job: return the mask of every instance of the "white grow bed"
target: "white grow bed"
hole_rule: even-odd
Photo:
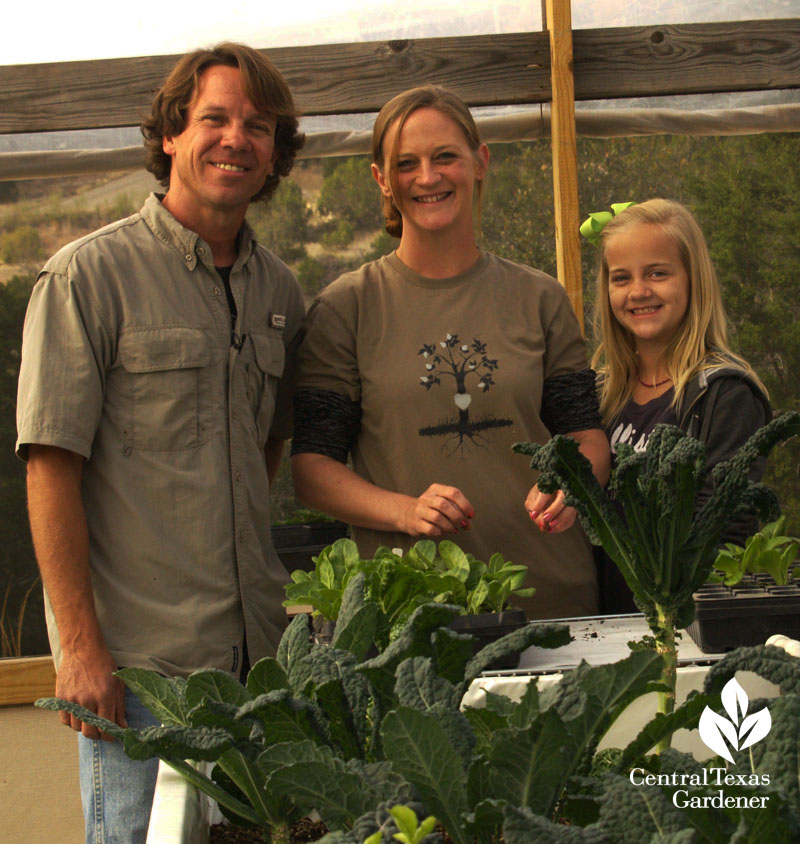
[[[564,671],[574,667],[583,659],[592,664],[610,663],[623,658],[629,653],[627,641],[640,638],[648,632],[642,615],[587,619],[567,619],[573,638],[573,643],[555,650],[532,648],[522,654],[518,669],[488,673],[474,682],[464,699],[469,705],[480,705],[485,691],[490,691],[518,699],[532,677],[539,676],[539,687],[560,681]],[[209,844],[209,826],[222,820],[216,804],[183,779],[177,772],[161,762],[147,840],[147,844]],[[676,696],[678,705],[684,701],[691,690],[701,691],[710,664],[722,656],[703,654],[685,632],[679,643],[679,661]],[[638,698],[615,723],[599,747],[626,746],[657,711],[656,694]],[[713,754],[700,740],[696,731],[679,730],[673,736],[673,746],[679,751],[691,753],[701,762]],[[778,696],[779,688],[753,674],[743,673],[740,680],[751,698]],[[776,644],[786,645],[790,640]]]

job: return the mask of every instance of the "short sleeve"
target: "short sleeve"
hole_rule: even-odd
[[[585,341],[581,333],[580,327],[565,290],[558,282],[553,281],[548,295],[542,298],[542,314],[546,345],[543,376],[545,380],[570,372],[584,370],[588,367]]]
[[[90,458],[93,439],[101,420],[105,374],[110,356],[109,336],[102,324],[97,306],[78,283],[61,274],[43,273],[34,288],[25,318],[17,403],[17,455],[27,459],[27,446],[32,443],[57,446]]]
[[[361,382],[357,355],[356,326],[357,315],[342,307],[340,302],[335,304],[321,296],[312,305],[306,317],[303,341],[298,352],[296,385],[298,390],[307,389],[323,390],[338,394],[353,402],[361,402]]]

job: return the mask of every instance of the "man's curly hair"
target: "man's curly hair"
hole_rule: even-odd
[[[165,188],[169,188],[172,158],[163,151],[163,138],[178,136],[185,128],[187,112],[197,88],[200,76],[209,67],[222,65],[239,69],[245,94],[259,111],[276,119],[275,148],[276,156],[272,173],[267,177],[263,186],[251,201],[261,200],[268,201],[277,188],[281,177],[287,176],[292,169],[297,152],[302,148],[305,138],[298,130],[298,112],[285,79],[267,57],[250,47],[230,42],[223,42],[210,49],[199,49],[182,57],[169,74],[156,94],[149,114],[145,115],[141,126],[146,152],[146,166]]]

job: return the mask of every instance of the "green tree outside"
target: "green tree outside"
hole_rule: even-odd
[[[356,231],[380,227],[383,222],[379,202],[379,190],[371,175],[367,158],[363,156],[356,156],[346,158],[337,163],[324,178],[318,201],[318,209],[320,213],[349,221]]]
[[[45,653],[49,651],[45,629],[43,603],[38,588],[38,573],[29,532],[26,503],[25,465],[14,454],[16,438],[16,394],[21,352],[22,327],[26,308],[35,276],[13,276],[6,284],[0,286],[0,656]],[[19,618],[24,604],[24,616]]]
[[[267,205],[258,202],[251,204],[247,214],[248,221],[253,228],[258,240],[285,262],[292,262],[305,256],[305,243],[308,237],[308,223],[311,211],[307,206],[300,187],[297,183],[290,180],[284,180]]]
[[[23,225],[0,235],[0,260],[9,264],[38,264],[46,257],[45,252],[38,229],[31,225]]]

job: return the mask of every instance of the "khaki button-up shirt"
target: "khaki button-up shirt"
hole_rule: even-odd
[[[119,665],[150,667],[171,675],[211,666],[237,672],[245,634],[252,660],[273,653],[285,624],[283,584],[289,579],[270,542],[269,488],[263,452],[268,436],[289,437],[291,429],[288,382],[279,380],[290,362],[303,317],[302,291],[288,268],[255,240],[245,224],[229,280],[239,315],[233,332],[223,283],[214,268],[211,250],[198,235],[180,225],[152,194],[140,212],[66,246],[47,263],[34,288],[25,323],[18,401],[18,454],[24,458],[30,442],[61,447],[86,457],[82,488],[90,539],[90,567],[98,617],[110,651]],[[58,634],[50,612],[48,627],[56,663],[59,658]]]

